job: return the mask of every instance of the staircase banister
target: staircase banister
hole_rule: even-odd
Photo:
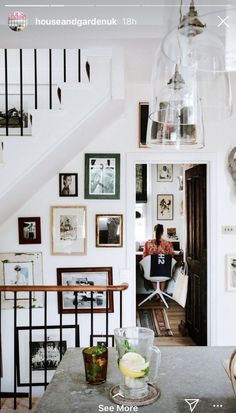
[[[68,286],[62,285],[64,286],[58,285],[36,285],[30,286],[14,285],[16,286],[10,285],[0,285],[0,292],[23,292],[21,291],[28,292],[40,292],[38,291],[45,292],[82,292],[89,291],[87,292],[109,291],[113,292],[114,291],[124,291],[128,289],[129,285],[128,283],[123,283],[118,285],[93,285],[95,286],[87,285],[82,285],[78,286],[72,285]]]

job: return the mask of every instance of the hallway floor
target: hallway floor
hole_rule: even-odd
[[[160,346],[194,346],[195,344],[191,338],[187,336],[183,337],[180,332],[178,327],[181,321],[185,319],[185,310],[173,300],[168,301],[169,308],[166,310],[169,321],[170,327],[174,335],[170,337],[155,337],[155,345]],[[155,299],[156,300],[150,300],[143,304],[141,308],[146,309],[151,309],[159,307],[165,307],[163,303],[161,303]],[[143,300],[146,297],[143,295],[137,295],[137,304]]]

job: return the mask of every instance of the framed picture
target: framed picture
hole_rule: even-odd
[[[139,102],[139,147],[146,147],[146,137],[148,124],[149,108],[149,103],[147,102]]]
[[[157,220],[173,220],[174,204],[174,196],[171,194],[158,194],[157,197]]]
[[[157,167],[157,181],[160,182],[172,182],[173,180],[173,165],[171,164],[158,164]]]
[[[8,95],[8,109],[7,113],[8,117],[8,136],[21,136],[21,121],[20,98],[20,94],[10,92]],[[33,108],[34,106],[33,102],[34,94],[25,94],[24,92],[23,99],[22,117],[23,119],[23,136],[32,136],[32,117],[28,110],[29,107]],[[0,93],[0,135],[6,136],[6,118],[5,97],[5,93]]]
[[[93,334],[95,335],[90,335],[90,343],[91,341],[93,346],[100,345],[106,345],[106,335],[99,335]],[[114,335],[109,335],[107,336],[108,340],[108,344],[107,347],[114,347]]]
[[[120,199],[120,154],[103,154],[85,154],[85,199]]]
[[[227,269],[226,273],[227,279],[227,291],[236,291],[236,254],[234,255],[227,255]]]
[[[18,286],[42,285],[42,253],[0,253],[0,285],[6,285],[13,286],[20,285]],[[9,291],[2,293],[2,307],[6,309],[12,309],[14,304],[14,293]],[[17,292],[17,308],[29,308],[29,292]],[[39,292],[34,292],[32,295],[32,307],[43,307],[43,293]]]
[[[136,164],[136,203],[146,203],[147,201],[147,164]]]
[[[40,244],[41,242],[41,230],[40,217],[19,217],[18,220],[18,228],[19,240],[19,244]]]
[[[62,197],[77,197],[78,195],[78,174],[76,173],[60,173],[59,176],[59,196]]]
[[[32,370],[32,385],[44,384],[44,375],[45,365],[46,363],[47,377],[47,381],[49,383],[56,369],[60,362],[61,356],[64,354],[68,347],[74,347],[74,332],[72,329],[62,330],[62,341],[60,344],[60,337],[59,326],[57,329],[53,329],[49,326],[47,330],[47,335],[46,346],[45,343],[44,331],[42,326],[35,326],[32,331],[31,354],[31,361],[29,360],[30,336],[29,328],[25,327],[17,327],[17,382],[18,386],[29,386],[29,363],[31,362]],[[45,358],[45,347],[46,347],[46,356]]]
[[[78,286],[82,285],[87,286],[91,285],[92,286],[97,285],[101,286],[112,285],[112,267],[100,267],[84,268],[57,268],[57,285],[73,285]],[[108,294],[108,304],[106,301],[106,292],[93,292],[93,308],[95,313],[106,312],[106,306],[108,306],[108,312],[113,312],[113,292],[109,291]],[[66,292],[64,293],[58,293],[58,309],[59,313],[75,313],[75,294],[72,292]],[[77,294],[77,311],[80,313],[91,313],[91,293],[85,291]]]
[[[52,243],[52,255],[82,255],[86,254],[86,206],[51,206],[51,221]]]
[[[96,218],[96,247],[123,247],[123,215],[113,214],[104,214],[98,215],[97,213]]]

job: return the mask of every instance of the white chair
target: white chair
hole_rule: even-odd
[[[172,265],[172,256],[164,254],[154,254],[144,257],[139,263],[143,269],[144,273],[144,278],[149,281],[157,283],[157,286],[154,292],[153,292],[146,298],[142,302],[137,305],[140,306],[157,294],[158,294],[168,309],[169,307],[164,297],[165,296],[171,299],[173,298],[160,289],[160,283],[167,281],[171,279]]]

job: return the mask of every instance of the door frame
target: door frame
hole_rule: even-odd
[[[126,269],[120,271],[120,280],[130,283],[127,291],[124,304],[129,308],[129,312],[124,317],[125,325],[136,325],[136,279],[135,256],[135,194],[136,190],[135,175],[135,164],[139,163],[156,164],[160,163],[187,164],[207,164],[207,268],[207,346],[217,345],[217,321],[218,317],[217,286],[218,282],[217,261],[218,252],[217,207],[217,169],[216,167],[217,163],[216,154],[204,152],[194,152],[179,151],[176,153],[159,151],[158,153],[147,149],[139,152],[126,154],[126,172],[125,170],[126,181]]]

